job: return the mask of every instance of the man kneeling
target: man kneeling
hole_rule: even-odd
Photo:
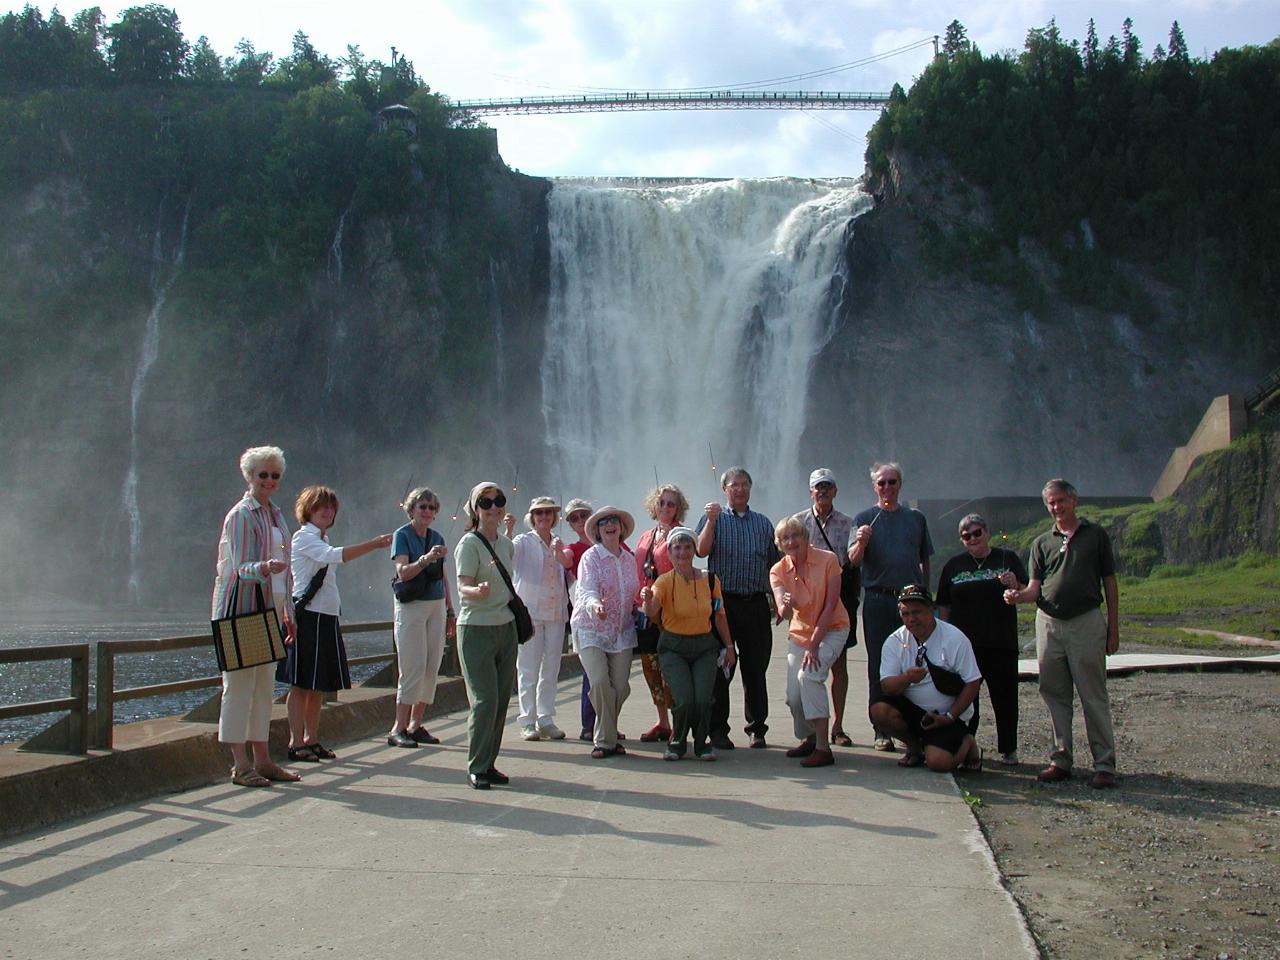
[[[982,753],[966,726],[982,680],[969,640],[958,628],[935,618],[928,590],[914,584],[904,587],[898,594],[898,612],[904,625],[889,636],[884,645],[881,663],[882,699],[871,707],[871,718],[876,727],[906,742],[908,752],[898,763],[902,766],[927,766],[936,772],[950,772],[959,768],[975,771],[982,768]]]

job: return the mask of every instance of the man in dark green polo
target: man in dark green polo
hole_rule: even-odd
[[[1118,593],[1113,548],[1105,529],[1076,516],[1078,499],[1075,488],[1064,479],[1052,479],[1043,487],[1042,498],[1055,523],[1053,529],[1035,539],[1030,552],[1030,580],[1026,588],[1005,590],[1005,603],[1036,602],[1036,630],[1040,693],[1049,711],[1054,745],[1050,764],[1037,777],[1044,783],[1070,779],[1073,762],[1072,747],[1073,687],[1079,693],[1095,767],[1090,786],[1108,789],[1116,784],[1114,735],[1106,681],[1106,656],[1119,650]],[[1105,618],[1099,609],[1105,596],[1107,610]]]

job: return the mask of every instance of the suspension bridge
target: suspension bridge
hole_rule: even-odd
[[[700,91],[642,91],[453,101],[454,108],[474,114],[493,115],[518,115],[634,111],[753,109],[758,110],[880,110],[889,102],[890,94],[885,92],[738,90]]]

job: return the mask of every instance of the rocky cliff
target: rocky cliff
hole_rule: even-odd
[[[1145,495],[1172,448],[1183,441],[1210,397],[1246,387],[1263,372],[1252,361],[1200,332],[1174,292],[1135,271],[1155,304],[1156,315],[1142,320],[1055,300],[1020,305],[1017,285],[995,275],[983,283],[967,271],[948,268],[940,249],[951,259],[990,222],[992,205],[984,191],[965,182],[944,162],[893,153],[888,175],[868,184],[877,200],[875,208],[850,224],[846,284],[835,335],[816,363],[804,453],[812,462],[828,462],[850,476],[860,490],[867,466],[875,459],[899,459],[907,472],[905,494],[916,498],[1035,494],[1049,476],[1066,476],[1088,495]],[[1026,244],[1000,269],[1050,278],[1057,267],[1033,245]]]

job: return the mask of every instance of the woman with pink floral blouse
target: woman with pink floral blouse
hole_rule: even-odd
[[[617,721],[620,710],[630,692],[629,678],[633,649],[636,644],[634,618],[639,588],[637,568],[632,555],[623,549],[622,542],[634,531],[634,520],[628,512],[612,506],[603,506],[590,516],[585,525],[586,535],[594,544],[582,557],[579,566],[576,598],[571,621],[574,648],[590,681],[590,699],[596,713],[591,756],[597,760],[626,753],[618,742]]]

